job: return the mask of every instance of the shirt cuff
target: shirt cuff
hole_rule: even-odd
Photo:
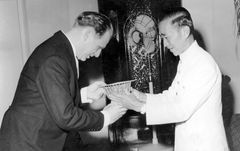
[[[105,127],[109,125],[110,123],[110,118],[109,113],[105,111],[101,111],[101,112],[104,116],[104,123],[103,127]]]
[[[87,87],[85,87],[80,90],[81,96],[81,102],[84,103],[91,103],[94,101],[92,100],[87,98]]]
[[[147,98],[146,96],[146,103],[148,101],[151,94],[147,93],[146,94]]]
[[[144,104],[141,109],[141,114],[145,114],[146,112],[146,104]]]
[[[141,110],[141,114],[145,114],[146,112],[146,107],[149,97],[150,94],[146,93],[146,101],[144,105],[142,106]]]

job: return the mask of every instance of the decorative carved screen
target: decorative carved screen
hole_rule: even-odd
[[[109,16],[113,23],[114,27],[114,36],[117,42],[118,49],[113,48],[107,51],[103,51],[102,58],[103,56],[103,71],[105,75],[105,80],[110,81],[109,79],[113,79],[111,76],[118,77],[110,82],[117,82],[123,80],[131,80],[136,79],[132,86],[137,89],[144,92],[149,92],[149,81],[153,82],[153,92],[158,93],[168,88],[175,74],[175,69],[177,62],[177,58],[172,55],[167,49],[165,49],[158,35],[157,19],[161,17],[161,10],[166,7],[181,5],[181,0],[117,0],[119,1],[111,0],[98,0],[99,4],[99,11]],[[120,69],[109,67],[115,64],[120,64],[116,66]],[[110,59],[115,61],[113,63],[109,62]],[[112,54],[118,54],[116,55],[109,56]]]
[[[161,66],[160,61],[161,55],[161,49],[159,44],[157,26],[155,19],[151,15],[150,11],[143,10],[136,12],[129,16],[125,23],[123,31],[124,33],[125,47],[127,62],[128,71],[128,75],[130,79],[136,79],[136,82],[134,82],[133,87],[143,92],[149,92],[149,82],[156,83],[153,87],[154,92],[160,92],[160,72]]]

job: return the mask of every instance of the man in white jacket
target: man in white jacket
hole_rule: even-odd
[[[204,50],[200,47],[194,38],[193,34],[194,26],[190,14],[184,7],[177,7],[166,11],[164,16],[159,25],[160,36],[164,39],[164,44],[175,56],[179,56],[180,60],[177,69],[177,73],[169,89],[157,94],[145,94],[133,89],[133,92],[128,95],[113,94],[109,97],[114,100],[123,104],[126,108],[134,110],[138,112],[146,113],[146,121],[148,125],[172,123],[176,123],[175,132],[175,142],[174,151],[229,151],[224,128],[222,116],[221,89],[221,73],[218,66],[212,57]]]

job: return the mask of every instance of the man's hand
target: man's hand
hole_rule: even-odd
[[[98,82],[95,82],[87,87],[87,99],[90,99],[94,101],[98,100],[105,96],[106,93],[103,87],[103,86],[107,85],[105,83],[101,81],[96,81]]]
[[[141,110],[146,101],[146,96],[145,94],[138,91],[134,89],[131,89],[133,90],[129,93],[121,94],[113,93],[108,95],[109,99],[113,100],[112,101],[120,104],[124,107],[128,109],[133,110],[137,112],[141,112]]]
[[[144,93],[132,88],[131,91],[131,93],[135,95],[137,99],[139,99],[141,102],[146,103],[146,101],[147,97],[145,93]]]
[[[109,120],[110,123],[108,124],[111,124],[118,120],[120,118],[126,113],[127,109],[122,106],[119,104],[115,102],[112,102],[106,106],[103,110],[104,111],[108,113],[110,120],[109,118],[110,122]]]

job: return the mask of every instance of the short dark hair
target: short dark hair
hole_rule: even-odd
[[[89,26],[94,28],[97,34],[99,34],[99,36],[102,36],[106,31],[111,29],[112,28],[112,24],[110,19],[106,16],[100,13],[91,11],[84,11],[79,15],[75,21],[74,26]]]
[[[192,34],[194,30],[193,22],[190,14],[187,9],[186,9],[183,7],[171,7],[169,8],[164,10],[163,12],[164,14],[162,19],[160,20],[162,21],[166,19],[172,18],[172,19],[171,23],[177,25],[178,27],[187,26],[190,28],[190,33]]]

